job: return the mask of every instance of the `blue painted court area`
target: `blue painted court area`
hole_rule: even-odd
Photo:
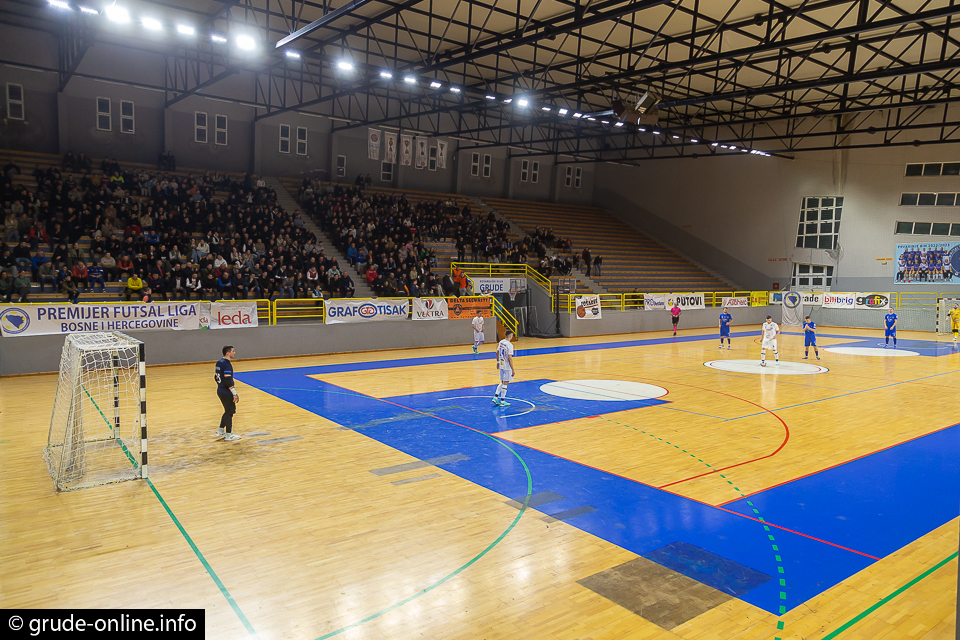
[[[496,418],[480,420],[476,425],[465,422],[470,414],[477,418],[482,410],[460,411],[448,408],[429,416],[396,399],[379,400],[304,376],[305,369],[240,373],[238,379],[421,460],[461,454],[459,461],[438,466],[456,475],[508,498],[523,501],[526,494],[526,472],[507,447],[517,451],[531,471],[534,494],[557,494],[535,508],[544,516],[554,516],[580,529],[640,555],[650,554],[655,561],[665,560],[663,548],[685,550],[685,554],[671,553],[668,557],[679,558],[668,566],[775,614],[783,605],[789,610],[869,565],[872,559],[789,532],[779,530],[741,516],[563,458],[503,441],[480,431],[494,424],[499,428]],[[703,562],[690,560],[692,547],[702,556],[716,559],[708,581],[703,577]],[[426,394],[410,403],[437,410],[441,394]],[[463,389],[447,391],[450,396],[466,395]],[[587,414],[592,415],[612,409],[609,402],[603,408]]]
[[[920,356],[934,357],[954,355],[960,352],[959,346],[951,341],[936,342],[938,341],[918,340],[898,339],[895,348],[917,352]],[[818,333],[818,338],[836,338],[852,340],[848,342],[826,345],[830,347],[848,347],[883,348],[885,343],[882,329],[877,331],[877,337],[867,337]],[[802,333],[794,332],[781,332],[787,335],[793,335],[802,336]],[[892,338],[889,348],[893,348]]]
[[[960,506],[960,424],[945,429],[727,504],[728,509],[752,516],[754,506],[770,522],[879,557],[886,556],[958,516]]]

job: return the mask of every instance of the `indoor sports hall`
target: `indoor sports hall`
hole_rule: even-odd
[[[119,632],[224,639],[960,640],[957,621],[960,514],[960,126],[955,117],[959,8],[946,0],[694,1],[432,0],[325,2],[274,0],[0,0],[0,469],[0,624],[29,637],[62,637],[66,623],[118,621]]]

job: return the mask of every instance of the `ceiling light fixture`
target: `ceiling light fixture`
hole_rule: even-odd
[[[541,110],[546,112],[550,112],[551,110],[551,108],[549,107],[543,106],[545,107],[541,107]]]
[[[526,107],[529,103],[527,99],[523,98],[519,98],[517,102],[518,102],[518,106],[522,107]]]
[[[285,52],[286,57],[293,59],[300,59],[301,55],[297,52],[295,51],[289,50]]]
[[[386,70],[382,70],[379,74],[381,78],[388,79],[392,79],[393,75],[392,72]]]
[[[412,84],[416,82],[416,78],[412,76],[405,76],[404,78],[404,82],[408,84]]]
[[[195,34],[195,30],[192,26],[186,25],[178,25],[177,28],[178,33],[185,35],[191,36]]]
[[[698,140],[696,139],[691,139],[690,142],[693,143],[698,143]]]
[[[495,96],[491,95],[486,95],[485,98],[489,100],[495,100],[496,98]]]
[[[81,5],[79,8],[82,13],[92,14],[95,15],[99,15],[99,11],[95,9]]]
[[[71,8],[68,3],[60,0],[49,0],[49,5],[56,8],[69,10]]]
[[[582,114],[578,112],[575,112],[573,115],[574,118],[581,118],[582,116]]]
[[[566,115],[568,112],[568,110],[564,108],[560,108],[558,112],[560,116]]]
[[[618,127],[622,127],[624,123],[622,122],[616,122],[614,126]]]
[[[160,31],[163,27],[161,22],[153,18],[143,18],[142,23],[145,29],[152,31]]]
[[[508,99],[503,100],[504,105],[505,104],[509,104],[512,102],[512,98],[508,98]]]
[[[109,5],[105,10],[107,17],[112,21],[119,23],[126,23],[130,21],[130,16],[126,9],[113,5]]]
[[[430,86],[432,88],[436,89],[441,87],[442,85],[439,81],[433,80],[435,81],[431,81]]]
[[[225,43],[227,42],[227,38],[217,34],[211,34],[211,40],[216,43]]]
[[[256,42],[252,36],[246,35],[238,35],[235,41],[237,46],[241,49],[249,51],[256,49]]]
[[[355,68],[352,62],[348,60],[340,60],[337,64],[338,69],[342,71],[351,71]]]

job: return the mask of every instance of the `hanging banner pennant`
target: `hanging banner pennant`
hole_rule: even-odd
[[[370,129],[368,131],[368,158],[372,160],[379,160],[380,150],[380,130]]]
[[[447,142],[442,140],[438,140],[437,143],[438,147],[437,166],[440,169],[446,169]]]
[[[384,161],[391,164],[396,164],[397,160],[397,134],[392,132],[384,132],[384,138],[386,142],[386,148]]]
[[[428,138],[426,137],[416,136],[416,169],[423,169],[427,166],[428,158],[428,153],[427,148]]]
[[[413,162],[413,140],[411,136],[407,135],[401,135],[401,164],[404,166],[412,166]]]

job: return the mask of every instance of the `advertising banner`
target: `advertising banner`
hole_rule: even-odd
[[[750,307],[750,297],[723,297],[722,300],[722,306],[725,307],[731,308]]]
[[[404,320],[408,318],[410,307],[408,299],[333,299],[326,301],[326,315],[325,322],[329,324]]]
[[[586,320],[601,319],[601,310],[600,299],[598,295],[588,295],[586,296],[580,296],[575,298],[576,308],[576,317],[581,320]]]
[[[256,302],[236,301],[227,302],[198,303],[200,313],[199,324],[201,329],[249,328],[258,327],[258,318]]]
[[[380,156],[381,134],[380,130],[372,129],[368,129],[368,158],[372,160],[378,161]]]
[[[799,292],[801,296],[803,306],[823,306],[823,293],[819,292]]]
[[[782,304],[783,292],[781,291],[769,291],[769,296],[768,305],[778,305]]]
[[[404,166],[412,166],[413,162],[413,138],[409,135],[400,135],[401,143],[401,164]]]
[[[449,319],[471,319],[475,317],[478,310],[481,312],[481,317],[487,318],[492,317],[492,311],[490,298],[486,297],[460,297],[455,300],[451,300],[448,305],[448,315]]]
[[[113,331],[160,330],[196,330],[200,328],[198,303],[85,304],[66,304],[9,306],[0,311],[0,332],[5,337]]]
[[[397,134],[394,132],[384,132],[384,137],[386,144],[385,156],[384,161],[391,164],[396,164],[397,160]]]
[[[890,309],[890,293],[873,293],[864,292],[856,294],[855,309]]]
[[[692,309],[705,309],[705,295],[702,293],[673,293],[659,294],[649,293],[644,295],[644,310],[670,310],[675,303],[683,310]]]
[[[527,290],[526,278],[472,278],[473,286],[473,293],[480,295],[493,295],[510,293],[511,291],[515,293]]]
[[[856,294],[848,293],[823,293],[823,308],[850,309],[854,309],[856,306]]]
[[[448,304],[446,299],[442,298],[414,298],[412,320],[444,320],[448,319]]]
[[[942,242],[903,244],[896,244],[896,267],[895,282],[901,284],[960,284],[960,242]]]

